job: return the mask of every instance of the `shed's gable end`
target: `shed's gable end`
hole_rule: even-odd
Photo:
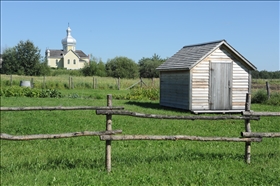
[[[157,68],[157,70],[161,71],[172,70],[189,70],[191,69],[200,62],[209,56],[213,52],[218,48],[222,46],[228,49],[229,53],[234,54],[237,58],[241,59],[246,66],[251,70],[256,70],[257,68],[236,50],[232,47],[224,40],[220,40],[218,41],[217,41],[205,43],[193,45],[185,46],[176,53]]]

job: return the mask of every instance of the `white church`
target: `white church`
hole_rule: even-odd
[[[68,25],[67,31],[66,29],[67,34],[65,38],[61,40],[63,48],[64,49],[59,50],[51,49],[47,49],[45,55],[46,53],[47,64],[52,68],[63,68],[71,70],[74,69],[80,69],[84,67],[86,63],[89,63],[89,55],[87,55],[81,50],[76,50],[76,41],[71,35],[71,30],[69,26]]]

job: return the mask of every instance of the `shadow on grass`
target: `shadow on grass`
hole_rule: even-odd
[[[190,111],[182,109],[175,108],[162,106],[158,103],[148,102],[150,101],[144,102],[133,101],[129,101],[124,104],[131,105],[135,105],[143,108],[147,108],[159,110],[173,111],[187,113],[191,113]]]
[[[50,158],[45,162],[41,162],[37,160],[29,161],[27,161],[23,163],[17,164],[12,167],[7,167],[1,166],[1,171],[10,173],[12,172],[16,172],[20,170],[23,171],[33,172],[37,172],[39,170],[47,170],[70,169],[90,169],[105,170],[104,163],[104,158],[86,158],[82,159],[78,158],[77,159],[73,158],[63,157],[57,157],[55,158]]]
[[[196,161],[197,162],[209,162],[217,160],[225,160],[244,161],[244,155],[240,154],[219,153],[209,153],[195,152],[192,152],[188,153],[180,153],[173,155],[165,154],[161,154],[150,156],[144,157],[134,156],[130,156],[128,161],[128,156],[122,156],[114,157],[111,161],[120,164],[126,164],[126,166],[134,166],[138,164],[146,163],[149,164],[153,163],[158,163],[160,164],[164,162],[181,162],[183,163]]]

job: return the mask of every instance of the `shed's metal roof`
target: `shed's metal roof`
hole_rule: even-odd
[[[228,48],[234,53],[238,56],[247,64],[254,70],[258,69],[250,62],[245,58],[226,42],[226,40],[219,40],[217,41],[210,42],[198,44],[185,46],[176,53],[157,68],[157,70],[163,71],[166,70],[189,70],[215,50],[222,45],[224,45]]]

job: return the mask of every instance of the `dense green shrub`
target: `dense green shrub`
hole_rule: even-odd
[[[133,100],[158,100],[159,98],[159,89],[153,88],[136,88],[134,89],[133,89],[126,95],[125,96],[121,95],[113,95],[114,99],[118,99]]]
[[[82,74],[85,76],[96,76],[105,77],[107,75],[105,67],[105,63],[103,63],[101,59],[99,60],[98,60],[94,58],[94,59],[91,60],[89,64],[85,64],[85,65],[81,70]]]
[[[270,100],[269,98],[266,102],[266,104],[271,105],[280,106],[280,93],[273,93],[270,98]]]
[[[34,88],[32,89],[28,87],[24,87],[12,86],[13,87],[8,87],[0,90],[0,96],[7,97],[26,97],[43,98],[58,98],[62,97],[62,93],[55,89],[36,89]]]
[[[113,59],[108,60],[105,66],[106,68],[107,75],[111,77],[118,78],[129,78],[127,79],[138,78],[139,76],[139,70],[138,66],[133,60],[126,57],[116,57]]]
[[[255,93],[252,95],[251,103],[258,103],[272,105],[280,105],[280,93],[273,93],[271,94],[269,100],[268,97],[267,93],[264,89],[260,89],[262,90],[259,90]]]
[[[262,103],[266,102],[268,98],[267,94],[265,90],[261,89],[262,90],[258,90],[254,95],[253,93],[251,101],[253,103]]]

